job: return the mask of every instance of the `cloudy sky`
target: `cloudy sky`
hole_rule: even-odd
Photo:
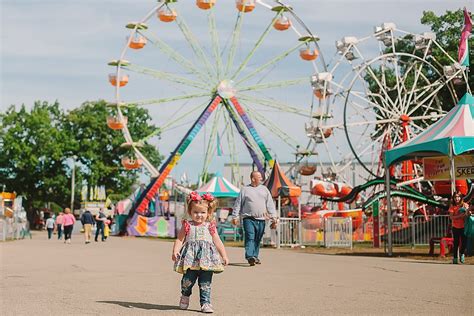
[[[1,18],[1,91],[0,110],[4,109],[13,104],[31,106],[35,100],[58,101],[66,109],[73,109],[85,101],[103,99],[114,102],[114,90],[107,80],[107,75],[114,70],[106,62],[118,58],[124,46],[128,30],[123,27],[126,23],[142,19],[157,3],[153,0],[0,0]],[[395,22],[400,29],[415,33],[429,31],[419,22],[423,11],[430,10],[438,14],[466,6],[472,11],[473,1],[448,0],[286,0],[311,31],[319,36],[321,51],[327,63],[331,63],[335,54],[334,41],[344,36],[363,37],[372,34],[374,26],[386,22]],[[122,97],[127,101],[174,96],[191,92],[177,89],[171,93],[168,84],[155,79],[131,74],[129,90],[122,89]],[[253,43],[263,31],[271,18],[262,6],[247,16],[242,28],[242,34],[235,60],[243,60]],[[194,6],[194,0],[182,0],[176,6],[180,14],[196,35],[204,47],[210,47],[206,16]],[[220,47],[227,47],[236,17],[233,0],[218,0],[216,8]],[[174,172],[178,177],[184,170],[194,178],[203,162],[204,133],[200,134]],[[271,56],[290,48],[289,39],[271,34],[250,64],[248,72],[269,60]],[[150,49],[140,55],[134,51],[125,57],[131,61],[155,69],[182,74],[181,69]],[[293,79],[312,74],[298,58],[290,59],[271,72],[269,81],[283,80],[286,75]],[[156,34],[169,45],[188,56],[189,47],[177,29],[168,25],[162,26],[154,19],[149,26],[159,28]],[[304,139],[303,121],[287,126],[288,117],[283,113],[268,113],[268,118],[302,143]],[[171,151],[189,126],[183,125],[153,141],[164,154]],[[193,106],[182,102],[169,105],[159,109],[149,107],[156,125],[162,126],[177,107]],[[266,132],[262,128],[260,132],[277,157],[283,160],[291,160],[291,148],[279,151],[280,143],[272,133]],[[275,91],[273,96],[289,103],[310,103],[297,87],[283,91]],[[214,169],[219,169],[225,159],[216,159]],[[249,160],[242,147],[239,159]],[[212,48],[205,50],[211,56]]]

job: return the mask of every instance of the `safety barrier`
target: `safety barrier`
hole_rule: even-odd
[[[324,243],[325,247],[348,247],[352,248],[352,240],[353,236],[352,225],[352,217],[330,217],[325,219],[324,232]]]
[[[297,218],[280,218],[279,229],[278,233],[279,239],[279,246],[288,246],[297,245],[301,244],[300,239],[301,241],[300,234],[300,220]]]
[[[429,245],[430,238],[447,236],[450,229],[451,223],[448,215],[433,215],[427,216],[419,215],[414,217],[410,217],[407,223],[399,222],[392,222],[392,239],[393,245],[400,246],[406,246]],[[332,243],[331,238],[327,236],[328,229],[332,230],[331,225],[327,228],[326,225],[330,225],[334,221],[338,221],[332,217],[324,219],[303,219],[301,222],[301,239],[303,245],[323,246]],[[372,218],[364,218],[363,223],[357,227],[352,227],[351,239],[353,243],[367,242],[372,243],[374,230]],[[385,217],[380,217],[380,234],[382,242],[386,242],[386,234]],[[348,239],[348,233],[344,232],[344,238]],[[282,242],[288,242],[283,237]],[[297,226],[296,222],[291,225]]]

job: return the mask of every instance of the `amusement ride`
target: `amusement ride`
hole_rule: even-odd
[[[115,101],[110,104],[116,113],[107,120],[108,127],[122,132],[129,154],[121,160],[126,169],[145,168],[153,179],[142,193],[131,211],[147,217],[150,203],[158,196],[165,180],[206,123],[210,126],[210,133],[206,133],[202,175],[207,175],[213,156],[226,152],[232,166],[232,181],[240,182],[239,163],[244,151],[248,152],[256,169],[268,175],[278,156],[291,151],[296,153],[296,162],[288,172],[294,178],[314,175],[319,167],[321,173],[311,181],[310,192],[325,201],[338,202],[340,210],[356,201],[371,202],[383,189],[383,152],[410,140],[447,114],[441,100],[449,99],[453,105],[457,103],[456,86],[466,84],[466,67],[461,66],[445,51],[433,33],[416,34],[401,30],[393,23],[385,23],[375,28],[373,33],[363,37],[348,36],[336,41],[336,52],[331,60],[325,59],[318,43],[319,39],[290,6],[279,1],[261,0],[237,0],[232,5],[214,0],[197,0],[193,3],[175,0],[160,0],[142,19],[125,25],[129,34],[118,59],[108,62],[116,70],[109,75],[109,81],[115,88]],[[426,215],[426,203],[439,208],[440,203],[426,195],[432,184],[421,179],[422,167],[420,161],[409,160],[390,167],[390,173],[401,193],[394,198],[406,222],[409,210],[420,210]],[[144,138],[138,140],[130,132],[124,109],[131,106],[160,108],[155,120],[160,128]],[[140,149],[146,141],[171,134],[175,138],[182,130],[181,139],[159,168],[151,164]],[[356,187],[343,173],[356,163],[364,169],[357,175],[363,184]],[[284,43],[288,49],[276,51],[274,42]],[[127,95],[149,96],[151,98],[126,100]],[[187,23],[186,16],[192,17],[191,23]]]

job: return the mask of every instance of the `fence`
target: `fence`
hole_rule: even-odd
[[[281,218],[279,226],[279,246],[288,246],[300,244],[300,220],[297,218]]]
[[[353,231],[352,230],[352,218],[336,217],[330,217],[325,220],[324,227],[324,243],[325,247],[348,247],[352,248]]]
[[[13,222],[13,220],[9,218],[1,218],[0,221],[0,237],[2,241],[17,239],[20,239],[20,237],[24,237],[22,232],[23,224],[17,222]]]
[[[420,245],[428,245],[431,238],[436,237],[442,237],[448,235],[451,225],[450,219],[448,215],[431,215],[427,217],[421,215],[411,218],[409,222],[405,224],[401,223],[393,223],[392,236],[392,241],[393,245],[409,245],[413,246]],[[385,238],[383,238],[384,242]]]
[[[397,222],[392,223],[392,239],[393,245],[400,246],[411,246],[428,245],[431,238],[436,237],[446,236],[450,229],[451,223],[448,215],[431,215],[426,217],[421,215],[409,219],[407,223]],[[326,227],[326,225],[332,225],[333,218],[330,217],[326,219],[303,219],[300,226],[297,223],[298,219],[282,219],[280,226],[281,234],[280,245],[288,245],[297,244],[298,238],[298,233],[301,232],[301,244],[306,245],[323,245],[327,246],[333,244],[333,237],[328,237],[327,233],[340,228],[332,227],[333,226]],[[353,225],[351,229],[351,242],[373,242],[373,225],[372,218],[364,218],[361,224],[356,226]],[[385,218],[381,217],[380,228],[381,241],[386,242],[386,233]],[[348,233],[344,231],[344,238],[348,239]],[[302,230],[298,230],[299,226]],[[346,244],[347,248],[350,245]]]

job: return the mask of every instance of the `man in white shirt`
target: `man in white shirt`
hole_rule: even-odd
[[[251,184],[241,188],[240,193],[235,202],[232,214],[234,216],[233,223],[237,225],[239,217],[243,218],[244,237],[245,249],[245,257],[251,266],[261,263],[259,257],[260,243],[264,234],[265,226],[265,220],[270,217],[275,222],[277,217],[275,206],[270,192],[267,187],[261,184],[262,176],[259,171],[253,171],[250,176]]]

